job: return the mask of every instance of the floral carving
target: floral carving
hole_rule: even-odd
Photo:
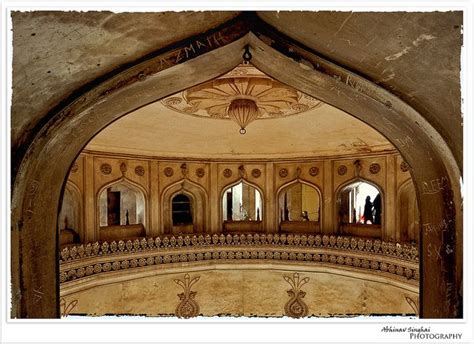
[[[402,172],[407,172],[409,168],[408,164],[404,161],[402,161],[400,165],[400,168]]]
[[[319,168],[315,166],[311,167],[309,170],[309,174],[314,177],[315,175],[316,177],[319,173]]]
[[[112,172],[112,168],[110,164],[106,163],[105,163],[100,166],[100,170],[103,174],[108,175]]]
[[[417,299],[416,301],[411,298],[412,297],[406,296],[405,297],[405,298],[407,302],[413,310],[414,311],[416,316],[420,315],[419,314],[419,302]]]
[[[183,318],[187,318],[196,317],[199,313],[199,306],[195,300],[196,292],[191,290],[192,286],[200,280],[200,276],[194,277],[192,280],[189,275],[185,273],[184,280],[175,279],[174,282],[183,288],[184,293],[177,294],[180,300],[175,312],[177,317]]]
[[[370,165],[369,170],[372,174],[376,174],[380,171],[381,167],[380,164],[376,163],[374,163]]]
[[[206,260],[220,260],[224,262],[241,259],[262,259],[310,261],[349,266],[379,271],[393,278],[418,281],[419,277],[418,264],[419,258],[417,245],[388,243],[383,241],[348,236],[283,234],[279,235],[268,234],[200,235],[171,236],[167,235],[154,238],[150,238],[113,242],[91,243],[63,248],[60,253],[60,284],[87,276],[100,274],[104,272],[143,267],[147,265]],[[204,248],[205,250],[196,254],[191,254],[193,247]],[[249,248],[258,248],[258,250],[249,250]],[[245,244],[246,248],[238,247]]]
[[[173,176],[174,172],[174,170],[170,167],[166,167],[164,170],[164,175],[168,177],[169,177]]]
[[[288,176],[288,169],[286,168],[281,168],[279,171],[279,176],[282,178],[284,178]]]
[[[346,174],[347,172],[347,167],[345,165],[341,165],[337,168],[339,169],[337,170],[339,175],[341,175],[341,176]]]
[[[60,307],[61,317],[67,317],[75,307],[77,305],[78,301],[79,300],[74,300],[69,303],[68,304],[66,300],[63,296],[60,300]]]
[[[261,176],[261,172],[260,169],[256,168],[254,169],[253,169],[251,173],[254,178],[259,178]]]
[[[227,170],[226,168],[223,172],[223,176],[227,178],[230,178],[232,175],[232,170],[231,170],[227,168]]]
[[[289,301],[285,305],[284,309],[287,316],[294,318],[299,318],[304,317],[308,315],[308,307],[303,299],[306,294],[307,293],[301,290],[302,286],[309,282],[308,276],[300,280],[300,277],[298,273],[294,273],[293,276],[284,276],[285,281],[289,283],[292,289],[286,291],[290,297]]]
[[[205,172],[204,168],[197,168],[196,171],[196,175],[199,179],[200,178],[204,177],[205,173]]]
[[[126,163],[122,162],[120,165],[120,170],[122,174],[125,174],[126,170],[127,172],[127,167]]]
[[[135,174],[139,176],[144,176],[145,172],[145,171],[144,167],[139,165],[135,167]]]
[[[256,104],[259,110],[258,119],[266,119],[278,117],[284,117],[301,113],[320,106],[322,102],[306,95],[269,77],[250,64],[238,66],[228,73],[214,80],[192,87],[170,97],[163,99],[162,103],[167,107],[175,111],[195,116],[219,119],[229,120],[228,107],[234,99],[252,99]]]

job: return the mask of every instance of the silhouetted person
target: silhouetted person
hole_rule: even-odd
[[[309,221],[308,211],[307,213],[307,211],[303,211],[301,216],[304,222],[305,221]]]
[[[381,224],[381,201],[380,192],[375,198],[373,202],[374,216],[374,224]]]
[[[372,224],[374,222],[372,210],[373,205],[371,201],[370,200],[370,196],[367,196],[366,199],[366,204],[365,202],[363,217],[364,215],[364,225],[365,223],[366,225],[369,220]]]

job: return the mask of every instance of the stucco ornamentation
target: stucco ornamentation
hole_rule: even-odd
[[[104,241],[100,246],[98,242],[63,248],[60,253],[60,283],[67,283],[91,275],[99,275],[110,270],[139,269],[146,266],[188,262],[188,264],[205,260],[210,260],[224,264],[234,262],[241,259],[287,261],[307,262],[312,264],[320,262],[346,268],[361,268],[383,274],[387,277],[405,281],[417,281],[419,277],[419,259],[417,245],[401,244],[363,238],[344,236],[284,234],[236,234],[193,235],[177,236],[164,235],[154,238],[146,238],[108,243]]]
[[[308,315],[308,307],[303,299],[307,292],[302,291],[301,289],[305,284],[309,282],[308,276],[300,280],[300,277],[298,273],[295,273],[291,276],[284,275],[285,281],[289,283],[292,289],[286,291],[290,297],[284,308],[286,315],[293,318],[299,318],[304,317]]]
[[[346,174],[347,172],[347,167],[344,165],[340,165],[337,170],[338,174],[341,175],[341,176]]]
[[[225,169],[223,172],[223,176],[227,178],[230,178],[232,175],[232,170],[228,169]]]
[[[205,173],[205,172],[204,168],[197,168],[196,171],[196,175],[199,179],[200,178],[204,177]]]
[[[60,307],[61,317],[67,317],[76,306],[78,302],[78,300],[74,300],[68,303],[64,297],[61,297],[60,302]]]
[[[407,172],[409,168],[408,164],[404,161],[402,161],[400,165],[400,168],[402,172]]]
[[[135,174],[139,176],[144,176],[145,172],[145,170],[143,166],[140,165],[135,167]]]
[[[261,170],[257,168],[253,169],[251,173],[254,178],[259,178],[261,175]]]
[[[112,168],[110,164],[106,163],[104,163],[100,166],[100,170],[103,174],[108,175],[112,172]]]
[[[175,279],[174,282],[183,288],[184,293],[177,294],[180,300],[175,312],[177,317],[184,318],[188,318],[195,317],[199,315],[199,306],[195,299],[197,292],[191,290],[192,286],[200,280],[200,276],[195,277],[191,279],[189,274],[185,274],[184,278],[183,280]]]
[[[279,176],[282,178],[284,178],[288,176],[288,169],[286,168],[281,168],[279,171]]]
[[[255,102],[259,110],[258,119],[266,119],[290,116],[304,112],[321,105],[321,101],[308,96],[269,77],[250,64],[236,66],[234,70],[218,78],[185,90],[179,94],[162,100],[162,104],[175,111],[196,116],[229,120],[228,107],[234,99],[248,99]]]
[[[414,300],[410,297],[409,296],[405,296],[405,298],[407,302],[413,310],[414,311],[416,316],[419,316],[419,300]]]
[[[319,168],[315,166],[311,167],[309,170],[309,174],[314,177],[315,175],[316,177],[319,173]]]
[[[375,174],[379,173],[381,169],[381,168],[380,164],[376,163],[374,163],[370,165],[369,169],[370,173]]]
[[[169,177],[173,176],[174,172],[174,170],[170,167],[166,167],[164,170],[164,175],[168,177]]]
[[[125,174],[127,170],[127,166],[125,162],[122,162],[120,165],[120,170],[122,174]]]

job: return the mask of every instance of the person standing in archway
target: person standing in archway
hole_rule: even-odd
[[[364,224],[368,224],[367,223],[369,220],[371,224],[374,223],[373,215],[372,210],[373,205],[371,201],[369,200],[371,199],[370,196],[367,196],[366,199],[363,216],[364,216]]]
[[[374,216],[374,222],[372,223],[379,225],[381,224],[381,200],[380,193],[378,193],[373,202]]]

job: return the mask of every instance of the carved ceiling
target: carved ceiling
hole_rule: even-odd
[[[180,93],[163,99],[162,103],[170,109],[186,114],[217,119],[229,119],[228,108],[232,101],[238,99],[248,99],[255,102],[259,110],[258,119],[270,119],[298,114],[322,105],[322,102],[304,94],[269,77],[250,64],[241,64],[226,74],[214,80],[195,86]]]
[[[103,152],[171,158],[236,159],[273,159],[348,156],[394,151],[394,147],[384,137],[367,125],[338,109],[306,95],[269,77],[251,65],[239,65],[234,69],[219,77],[178,93],[134,111],[106,128],[87,145],[86,150]],[[255,102],[259,109],[259,118],[247,126],[247,133],[240,136],[237,124],[230,120],[227,111],[230,104],[234,99],[249,99]]]

